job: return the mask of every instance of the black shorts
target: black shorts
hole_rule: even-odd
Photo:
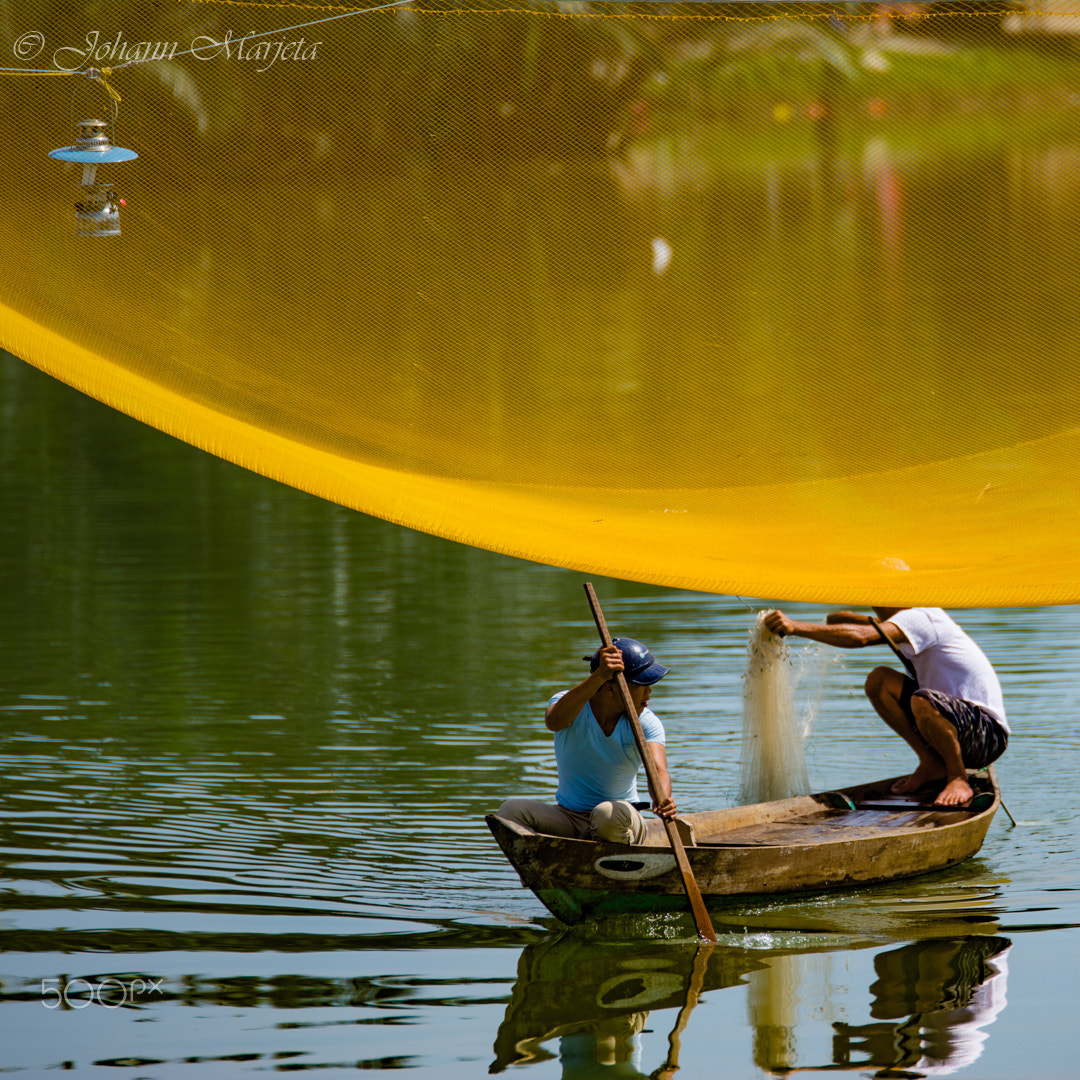
[[[930,701],[939,713],[951,722],[957,731],[964,765],[971,770],[983,768],[995,761],[1003,754],[1007,746],[1008,734],[993,711],[977,704],[934,690],[918,689],[912,679],[906,677],[899,704],[918,734],[910,702],[915,695]]]

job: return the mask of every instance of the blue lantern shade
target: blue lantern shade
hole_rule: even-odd
[[[56,149],[49,152],[50,158],[95,165],[132,160],[138,157],[137,152],[125,148],[112,146],[106,133],[107,122],[99,120],[83,120],[76,125],[78,130],[75,145]]]
[[[87,164],[101,164],[131,160],[139,157],[136,151],[120,147],[110,147],[103,151],[89,151],[81,149],[76,146],[59,148],[49,152],[50,158]]]
[[[83,120],[76,125],[77,133],[75,145],[56,149],[48,153],[51,158],[83,164],[81,183],[82,193],[75,205],[76,236],[120,236],[119,211],[123,203],[112,183],[94,183],[98,165],[132,160],[138,156],[134,150],[112,146],[106,131],[108,124],[100,120]]]

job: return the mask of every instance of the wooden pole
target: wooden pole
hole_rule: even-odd
[[[674,1074],[679,1068],[679,1058],[681,1046],[681,1036],[698,1001],[703,988],[709,958],[713,952],[711,944],[699,943],[696,948],[684,1003],[678,1015],[675,1025],[669,1035],[669,1048],[667,1057],[663,1065],[650,1074],[650,1080],[672,1080]]]
[[[716,942],[716,936],[674,820],[662,819],[675,858],[692,911],[699,936],[705,941]],[[650,794],[654,804],[659,802],[659,787],[657,770],[642,729],[624,674],[619,672],[616,679],[624,710],[631,725],[635,740],[646,774]],[[585,590],[603,647],[611,645],[612,641],[592,583],[584,583]]]

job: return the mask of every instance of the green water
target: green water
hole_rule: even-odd
[[[0,1065],[20,1076],[71,1068],[95,1075],[222,1078],[281,1070],[405,1068],[433,1077],[470,1077],[513,1066],[533,1078],[650,1075],[674,1054],[684,1076],[756,1077],[765,1069],[901,1065],[921,1075],[936,1052],[964,1075],[1009,1078],[1074,1076],[1071,1024],[1078,943],[1077,809],[1070,793],[1078,724],[1080,620],[1072,609],[969,611],[960,618],[998,665],[1016,737],[998,771],[1016,828],[1000,813],[979,856],[957,870],[896,886],[718,912],[719,949],[696,961],[691,923],[679,918],[617,922],[564,933],[520,884],[488,836],[481,815],[512,793],[552,797],[556,777],[541,708],[549,693],[577,679],[594,636],[579,576],[449,544],[356,515],[229,466],[126,419],[6,356],[0,366],[0,647],[0,848],[4,862],[0,924]],[[742,675],[751,613],[741,600],[597,580],[610,625],[645,639],[674,670],[653,699],[666,724],[677,797],[686,809],[729,805],[738,787]],[[874,658],[848,654],[830,670],[806,752],[815,789],[900,772],[907,757],[869,718],[858,687]]]
[[[703,956],[688,918],[622,919],[565,932],[523,888],[487,833],[482,816],[511,794],[552,798],[556,782],[544,701],[579,678],[595,635],[578,575],[450,544],[354,514],[234,468],[95,404],[9,356],[0,362],[0,1070],[30,1077],[67,1069],[95,1076],[229,1078],[275,1071],[401,1069],[444,1079],[517,1069],[531,1080],[679,1075],[742,1080],[804,1067],[829,1075],[957,1075],[988,1080],[1066,1080],[1078,1074],[1072,1034],[1080,920],[1075,757],[1080,731],[1080,616],[1072,609],[969,611],[958,616],[999,669],[1015,737],[998,770],[1015,827],[1000,813],[979,856],[949,873],[854,893],[736,905],[714,913],[721,944]],[[946,429],[970,450],[1007,439],[1013,402],[1038,393],[1049,432],[1075,423],[1077,148],[1073,102],[1044,117],[1003,120],[963,113],[878,127],[863,117],[832,147],[809,125],[704,126],[695,138],[671,143],[659,122],[617,164],[527,170],[529,197],[473,220],[474,182],[438,194],[452,240],[424,247],[420,229],[363,215],[373,251],[414,251],[422,278],[466,281],[454,347],[539,356],[560,375],[543,392],[574,398],[593,343],[648,370],[662,406],[630,428],[607,418],[613,459],[695,471],[704,437],[734,477],[782,431],[825,476],[838,427],[862,448],[868,421]],[[685,810],[731,805],[738,789],[743,668],[755,601],[596,580],[612,631],[643,638],[673,670],[652,699],[666,726],[676,798]],[[859,687],[880,652],[831,663],[806,748],[812,786],[818,790],[904,772],[908,755],[871,717]],[[342,313],[343,335],[382,344],[392,315],[433,354],[448,346],[447,330],[375,301]],[[823,372],[846,382],[856,422],[774,402],[781,385]],[[553,429],[546,453],[520,454],[513,406],[538,390],[508,365],[506,454],[526,476],[543,481],[562,436]],[[721,430],[684,438],[682,417],[702,393],[743,403]],[[169,233],[156,267],[183,276],[185,235]],[[874,356],[899,374],[887,385],[867,385],[863,358]],[[522,282],[537,293],[535,322],[514,319]],[[584,302],[627,266],[609,307]],[[798,355],[798,366],[740,363],[741,356]],[[451,377],[416,396],[440,411]],[[670,271],[656,263],[656,239],[676,253]],[[145,268],[115,265],[109,288]],[[310,281],[282,274],[305,305]]]

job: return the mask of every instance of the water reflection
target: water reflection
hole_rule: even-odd
[[[510,794],[554,795],[555,776],[542,705],[595,640],[578,575],[460,547],[358,516],[233,468],[131,422],[6,356],[0,366],[0,561],[5,575],[0,597],[0,851],[5,879],[0,935],[0,1021],[4,1026],[3,1067],[31,1074],[100,1062],[146,1075],[236,1076],[261,1068],[407,1067],[448,1080],[469,1080],[488,1068],[509,1001],[528,997],[499,1047],[521,1045],[531,1076],[602,1058],[648,1074],[678,1059],[682,1076],[758,1076],[755,1060],[828,1063],[837,1024],[851,1025],[851,1062],[869,1058],[869,1024],[903,1025],[915,1012],[902,999],[871,1013],[876,956],[916,941],[1016,940],[1008,1007],[993,1024],[980,1062],[1004,1078],[1030,1075],[1009,1060],[1001,1035],[1046,1023],[1030,1006],[1033,980],[1068,1001],[1062,953],[1077,922],[1077,806],[1045,791],[1078,741],[1080,625],[1075,609],[969,611],[963,621],[998,666],[1018,735],[998,774],[1020,829],[996,820],[980,856],[947,873],[857,893],[739,906],[712,916],[721,938],[688,1013],[695,948],[689,919],[582,928],[570,981],[592,979],[593,956],[630,960],[607,969],[609,1007],[590,1013],[566,979],[546,982],[555,1004],[529,993],[529,963],[554,925],[492,844],[482,816]],[[622,582],[597,582],[611,626],[659,643],[677,666],[657,704],[668,727],[681,804],[700,810],[728,805],[737,787],[745,645],[753,616],[742,601]],[[842,655],[830,672],[806,754],[816,790],[895,772],[895,746],[869,714],[860,686],[877,657]],[[134,1008],[43,1009],[42,978],[163,980],[163,994]],[[1065,1023],[1047,1055],[1063,1076],[1072,1055]],[[683,240],[658,228],[675,253],[662,282],[679,271]],[[921,1007],[937,1012],[946,995],[932,989]],[[571,1030],[576,1021],[614,1021],[616,1027]],[[646,996],[636,1001],[625,979],[641,978]],[[713,1036],[718,1012],[726,1024],[722,1047]],[[634,956],[656,961],[642,976]],[[640,1031],[624,1017],[649,1014]]]
[[[925,1075],[946,1075],[973,1063],[981,1056],[989,1027],[1006,1004],[1007,955],[1013,944],[1005,937],[912,943],[879,955],[874,964],[880,978],[869,988],[873,996],[870,1013],[879,1022],[863,1025],[833,1024],[836,1031],[834,1063],[855,1068],[882,1067],[887,1075],[900,1068]]]
[[[680,1009],[669,1040],[669,1055],[661,1069],[677,1069],[679,1037],[702,990],[738,985],[746,973],[761,966],[760,961],[746,950],[689,944],[645,945],[638,943],[591,943],[569,933],[523,949],[512,997],[495,1043],[495,1058],[489,1072],[550,1059],[553,1055],[543,1044],[558,1038],[564,1079],[582,1080],[593,1075],[641,1077],[641,1034],[652,1010]]]
[[[490,1072],[559,1059],[563,1080],[590,1080],[599,1076],[667,1080],[679,1069],[682,1035],[695,1024],[692,1015],[703,995],[745,984],[755,1064],[765,1072],[784,1075],[792,1071],[876,1070],[880,1077],[946,1075],[974,1062],[981,1055],[990,1027],[1006,1004],[1007,955],[1012,941],[1002,936],[978,934],[964,937],[933,937],[883,949],[872,960],[876,979],[863,991],[851,989],[849,1002],[835,986],[833,998],[823,998],[812,985],[819,959],[837,946],[824,940],[810,948],[671,945],[662,949],[623,944],[588,943],[573,935],[558,936],[523,949],[512,997],[496,1039]],[[838,1013],[869,1011],[867,1024],[832,1019],[832,1061],[808,1060],[801,1043],[821,1043],[821,1026]],[[643,1033],[667,1031],[667,1053],[659,1065],[645,1061]]]

